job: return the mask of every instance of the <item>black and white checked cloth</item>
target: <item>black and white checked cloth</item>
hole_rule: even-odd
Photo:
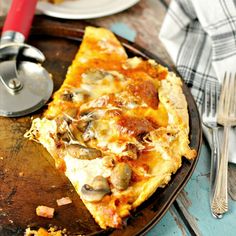
[[[190,89],[199,108],[200,108],[203,101],[205,82],[209,81],[213,83],[219,83],[222,81],[225,71],[236,72],[236,0],[172,0],[169,7],[160,32],[160,38],[175,64],[178,71]],[[231,134],[230,151],[230,161],[236,163],[236,153],[233,146],[236,144],[236,130],[232,130]],[[209,132],[204,132],[209,141]]]

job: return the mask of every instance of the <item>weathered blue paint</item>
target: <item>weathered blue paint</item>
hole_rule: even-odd
[[[134,42],[135,40],[136,34],[135,30],[131,29],[127,24],[119,22],[115,23],[113,23],[110,27],[111,30],[118,35],[130,41]]]
[[[177,211],[175,210],[174,206],[171,206],[170,209],[155,227],[148,232],[146,236],[156,236],[169,235],[167,236],[176,235],[187,235],[189,234],[187,229],[179,216]]]
[[[185,190],[188,194],[188,198],[191,200],[192,204],[189,208],[189,213],[197,219],[198,227],[202,235],[206,235],[208,236],[215,235],[213,236],[219,235],[236,236],[236,202],[229,199],[229,212],[225,214],[222,219],[216,219],[212,217],[210,213],[209,198],[209,181],[210,159],[210,152],[206,145],[203,145],[199,162],[195,171],[192,177],[189,182],[185,188]]]

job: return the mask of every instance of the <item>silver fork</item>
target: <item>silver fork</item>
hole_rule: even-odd
[[[217,114],[218,98],[219,92],[218,94],[218,89],[216,83],[214,83],[206,82],[205,87],[204,99],[203,110],[202,116],[203,124],[207,127],[212,131],[211,150],[211,159],[210,180],[210,195],[209,193],[210,199],[210,206],[212,205],[212,201],[215,190],[215,180],[217,177],[219,165],[220,153],[219,147],[218,132],[219,127],[217,123]],[[211,210],[212,215],[216,218],[220,218],[223,216],[220,214],[216,214]]]
[[[228,153],[229,135],[230,127],[236,125],[236,74],[233,76],[225,73],[225,75],[221,91],[219,105],[217,113],[217,119],[220,124],[224,126],[224,132],[222,148],[221,155],[221,159],[219,169],[219,173],[216,180],[215,191],[213,198],[211,207],[213,212],[217,214],[222,214],[228,211],[228,178],[227,180],[228,174]]]

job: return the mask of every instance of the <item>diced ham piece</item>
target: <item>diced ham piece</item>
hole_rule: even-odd
[[[68,197],[64,197],[62,198],[55,201],[57,201],[57,205],[59,206],[66,205],[72,203],[72,200]]]
[[[47,218],[53,218],[54,214],[54,208],[49,207],[45,206],[38,206],[36,209],[36,214],[39,216]]]

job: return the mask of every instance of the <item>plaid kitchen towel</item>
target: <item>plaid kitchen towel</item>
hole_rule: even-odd
[[[203,101],[204,88],[206,81],[213,83],[219,83],[222,81],[225,71],[236,72],[236,0],[172,0],[162,26],[160,33],[160,38],[175,64],[178,71],[190,89],[199,108],[200,108]],[[236,130],[231,132],[230,151],[229,158],[231,162],[236,163],[236,152],[233,148],[236,143]],[[210,142],[208,131],[204,129],[207,138]]]

